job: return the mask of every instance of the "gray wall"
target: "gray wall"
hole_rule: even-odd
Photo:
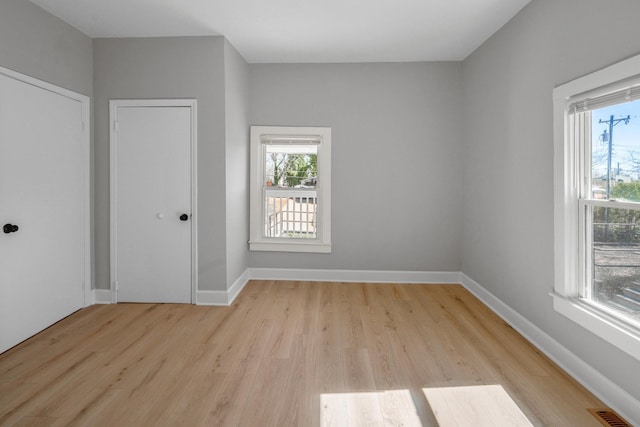
[[[198,103],[198,239],[199,289],[212,290],[226,290],[225,175],[225,144],[224,37],[181,37],[172,38],[95,39],[93,47],[95,76],[94,85],[96,163],[95,167],[96,181],[95,191],[96,203],[96,288],[109,289],[109,152],[108,99],[155,98],[196,98]]]
[[[620,0],[605,8],[600,0],[533,0],[525,9],[463,62],[465,114],[465,133],[463,154],[464,188],[462,271],[635,397],[640,395],[640,385],[637,374],[640,370],[640,362],[613,347],[554,311],[549,293],[553,288],[554,259],[552,96],[552,89],[558,85],[636,54],[640,53],[640,3],[636,0]]]
[[[225,110],[226,202],[227,283],[228,289],[248,267],[248,245],[249,197],[248,192],[249,156],[248,116],[249,102],[249,66],[243,58],[230,43],[225,40],[224,51],[225,79]]]
[[[333,249],[331,254],[306,254],[250,252],[250,267],[275,267],[332,269],[460,271],[460,237],[462,181],[460,150],[462,132],[461,63],[376,63],[372,64],[315,64],[251,65],[251,125],[332,126],[332,233]]]
[[[16,71],[88,96],[92,96],[93,84],[92,42],[90,38],[68,24],[26,0],[1,0],[0,5],[0,66]]]

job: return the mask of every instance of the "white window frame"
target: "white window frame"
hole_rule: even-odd
[[[250,251],[312,252],[317,253],[331,253],[331,127],[296,127],[274,126],[251,126],[250,133],[251,154],[250,171]],[[311,139],[319,141],[317,161],[318,177],[317,193],[318,209],[316,213],[317,229],[316,238],[312,239],[302,238],[288,238],[266,237],[264,233],[264,202],[265,180],[263,139]]]
[[[554,291],[552,295],[555,310],[640,361],[640,329],[636,322],[627,319],[618,312],[603,305],[583,297],[582,283],[587,279],[584,266],[589,259],[585,259],[584,241],[580,224],[580,215],[584,215],[584,201],[580,202],[579,198],[585,185],[583,181],[585,156],[590,157],[590,147],[576,146],[574,135],[575,128],[570,122],[569,106],[577,101],[598,97],[627,87],[640,81],[640,55],[639,55],[557,87],[553,90],[554,142],[554,262]],[[620,203],[615,207],[624,208]],[[582,129],[587,132],[586,126]]]

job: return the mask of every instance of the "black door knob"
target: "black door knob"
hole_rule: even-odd
[[[14,232],[16,232],[20,229],[19,228],[17,225],[13,225],[8,223],[3,226],[3,231],[6,235],[7,234]]]
[[[184,213],[180,215],[179,219],[182,221],[187,221],[189,219],[189,215],[185,213]]]

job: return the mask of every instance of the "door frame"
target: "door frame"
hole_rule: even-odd
[[[0,74],[13,79],[56,94],[80,103],[81,108],[82,136],[82,192],[83,222],[82,226],[83,234],[83,249],[84,253],[83,260],[83,306],[87,307],[95,303],[95,297],[92,284],[93,280],[92,265],[91,261],[92,257],[91,248],[91,186],[90,171],[91,159],[90,155],[91,149],[91,142],[90,131],[91,127],[90,112],[90,98],[84,95],[29,76],[13,70],[6,68],[0,66]]]
[[[110,290],[112,303],[117,303],[117,291],[118,287],[117,274],[118,270],[117,261],[117,182],[116,178],[117,170],[117,114],[119,108],[162,107],[186,107],[190,108],[191,139],[190,143],[191,195],[191,304],[195,304],[196,300],[197,280],[197,262],[198,258],[197,247],[197,162],[197,99],[113,99],[109,101],[110,167]]]

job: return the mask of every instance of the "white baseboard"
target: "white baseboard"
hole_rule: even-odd
[[[97,289],[92,290],[92,291],[94,295],[94,303],[97,304],[111,304],[112,302],[111,290]]]
[[[228,291],[222,291],[200,290],[196,291],[196,305],[207,305],[226,306],[230,305],[237,296],[248,281],[248,271],[245,271],[236,281]],[[110,290],[96,289],[91,291],[91,300],[85,305],[87,306],[95,304],[109,304],[113,303]]]
[[[241,274],[227,291],[228,295],[228,305],[232,304],[235,299],[239,294],[250,279],[250,273],[248,268]]]
[[[207,290],[196,290],[196,305],[226,306],[230,305],[227,291]]]
[[[249,278],[257,280],[285,280],[308,281],[351,282],[384,283],[427,283],[450,284],[457,284],[461,283],[461,279],[460,272],[438,272],[416,271],[386,271],[364,270],[331,270],[260,268],[249,268]]]
[[[377,271],[355,270],[337,270],[270,268],[247,268],[227,291],[209,290],[198,290],[196,294],[197,304],[202,305],[227,306],[231,304],[249,280],[285,280],[308,281],[349,282],[388,283],[424,283],[457,284],[461,282],[460,272],[435,272],[413,271]]]
[[[198,290],[196,293],[196,304],[199,305],[226,306],[230,306],[249,280],[249,269],[247,269],[238,277],[227,291],[207,290]]]
[[[606,404],[612,408],[633,425],[640,425],[640,400],[627,392],[577,356],[561,344],[492,294],[479,284],[464,274],[460,272],[462,285],[517,331],[570,375],[589,390]]]
[[[286,280],[309,281],[347,282],[388,283],[420,283],[457,284],[461,283],[461,272],[393,271],[349,270],[291,269],[268,268],[248,268],[238,277],[227,291],[215,290],[196,290],[196,305],[230,306],[249,280]],[[96,304],[111,304],[111,292],[107,290],[94,290]]]

